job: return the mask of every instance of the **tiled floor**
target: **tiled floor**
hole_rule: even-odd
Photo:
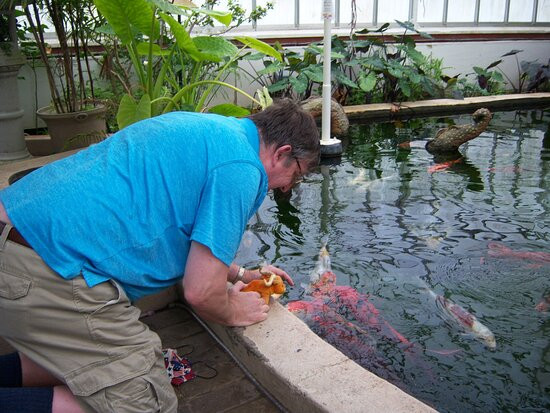
[[[179,401],[178,413],[212,413],[216,412],[247,413],[271,413],[279,412],[278,408],[252,383],[234,361],[194,318],[188,311],[180,307],[175,307],[162,310],[141,319],[158,333],[163,343],[163,347],[176,349],[180,355],[185,355],[193,364],[193,368],[198,375],[209,377],[215,374],[215,377],[209,379],[198,377],[175,388]]]

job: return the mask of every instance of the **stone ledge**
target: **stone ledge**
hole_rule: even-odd
[[[305,324],[277,302],[272,300],[270,314],[266,321],[246,328],[227,328],[214,323],[206,323],[263,387],[290,412],[326,413],[342,411],[352,413],[376,413],[385,411],[395,413],[436,412],[432,408],[360,366],[312,332]]]
[[[385,103],[345,106],[344,110],[349,119],[362,120],[388,120],[436,115],[451,115],[473,111],[481,107],[485,107],[491,110],[516,110],[550,106],[550,93],[530,93],[528,94],[516,94],[476,97],[460,99],[440,99],[394,103]]]

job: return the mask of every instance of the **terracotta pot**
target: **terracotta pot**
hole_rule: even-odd
[[[52,148],[54,153],[70,150],[87,146],[105,139],[106,135],[106,114],[107,108],[103,105],[99,105],[91,109],[68,113],[56,113],[51,106],[41,108],[37,111],[37,115],[46,123],[51,140]]]

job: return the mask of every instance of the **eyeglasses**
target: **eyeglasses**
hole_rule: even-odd
[[[297,165],[299,173],[297,177],[294,177],[294,184],[296,184],[300,182],[304,174],[303,175],[302,169],[299,162],[298,158],[296,156],[292,155]]]
[[[303,176],[302,170],[300,165],[299,162],[298,158],[295,156],[293,156],[294,159],[298,167],[299,173],[301,178],[301,176]]]

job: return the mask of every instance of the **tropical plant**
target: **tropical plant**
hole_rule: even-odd
[[[457,93],[457,75],[451,78],[443,73],[442,60],[427,56],[418,51],[413,38],[406,33],[412,31],[428,39],[432,36],[415,29],[413,23],[396,21],[405,31],[401,36],[393,36],[392,44],[387,43],[384,36],[390,24],[385,24],[375,30],[364,29],[354,32],[347,41],[333,35],[331,42],[331,73],[333,97],[342,104],[351,104],[425,99],[431,97],[444,97]],[[319,91],[323,81],[322,57],[323,53],[322,43],[316,42],[307,46],[302,54],[276,46],[283,58],[282,62],[263,56],[251,55],[246,58],[253,61],[262,58],[264,67],[251,76],[259,83],[268,87],[270,93],[293,97],[302,100]]]
[[[247,71],[243,69],[254,81],[267,88],[270,94],[277,97],[288,97],[300,100],[308,98],[315,90],[315,86],[321,84],[323,80],[322,73],[322,63],[318,60],[319,51],[307,46],[302,56],[297,52],[284,47],[278,42],[273,46],[280,54],[281,60],[273,58],[267,55],[260,53],[252,53],[247,55],[242,59],[249,61],[252,71]],[[263,68],[257,70],[253,63],[253,61],[262,60]]]
[[[233,37],[240,47],[221,36],[191,36],[191,30],[201,21],[199,17],[205,15],[229,27],[232,21],[231,13],[196,7],[189,2],[176,5],[163,0],[93,0],[97,7],[109,24],[109,29],[115,34],[116,38],[126,49],[137,84],[125,84],[127,92],[122,98],[117,115],[117,119],[120,129],[139,120],[177,109],[214,112],[229,115],[242,115],[248,113],[246,109],[228,103],[208,108],[208,102],[219,87],[227,88],[245,96],[259,106],[259,101],[234,85],[224,81],[224,76],[236,69],[236,62],[246,54],[246,49],[251,48],[280,60],[280,54],[268,44],[250,37]],[[110,32],[104,29],[105,34]]]
[[[92,56],[90,48],[90,15],[93,11],[91,0],[21,0],[20,5],[26,18],[26,30],[31,33],[34,40],[34,47],[44,65],[52,98],[52,107],[56,113],[69,113],[95,106],[96,102],[94,94],[94,81],[90,65]],[[59,45],[60,54],[52,54],[50,46],[47,42],[45,34],[47,28],[46,19],[53,25]],[[22,50],[28,50],[28,46]]]
[[[490,70],[497,67],[503,60],[498,60],[491,63],[484,68],[477,66],[473,66],[474,73],[467,74],[467,76],[472,75],[476,75],[477,83],[481,90],[486,92],[481,94],[488,94],[503,93],[505,81],[501,71],[497,70]]]
[[[389,27],[388,22],[372,32],[365,28],[353,34],[350,43],[350,48],[355,55],[344,64],[350,66],[350,73],[356,73],[356,83],[361,92],[365,92],[365,103],[376,102],[394,102],[424,99],[432,97],[442,97],[450,92],[456,82],[456,77],[449,77],[444,75],[441,60],[435,59],[430,55],[426,56],[416,48],[416,41],[406,33],[413,32],[422,37],[432,39],[429,34],[417,30],[411,22],[403,22],[396,20],[397,24],[406,30],[400,35],[392,35],[392,43],[386,42],[385,33]],[[374,36],[360,39],[357,35],[370,35]]]

